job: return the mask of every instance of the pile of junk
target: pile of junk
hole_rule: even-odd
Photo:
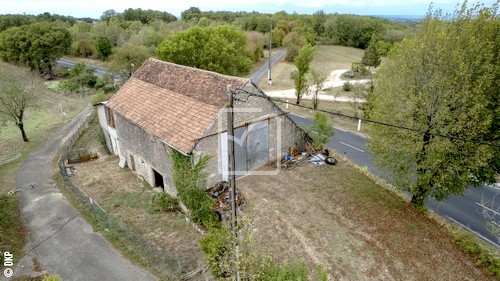
[[[315,150],[309,143],[306,143],[304,151],[299,150],[294,148],[290,148],[286,154],[284,154],[283,159],[281,166],[282,168],[286,168],[294,166],[298,164],[306,163],[307,162],[311,163],[315,165],[324,165],[322,164],[336,165],[338,162],[334,157],[330,156],[330,153],[328,149],[319,150]]]
[[[212,187],[206,191],[207,196],[215,199],[213,207],[219,217],[220,220],[224,222],[228,219],[229,215],[230,208],[230,204],[229,183],[226,181],[222,181],[217,183]],[[238,209],[242,207],[245,203],[245,199],[241,193],[236,189],[236,205]]]

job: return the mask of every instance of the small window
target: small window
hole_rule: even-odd
[[[114,116],[112,110],[107,107],[106,106],[107,118],[107,122],[109,127],[115,128],[115,123]]]

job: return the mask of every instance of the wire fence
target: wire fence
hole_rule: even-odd
[[[197,269],[184,275],[186,269],[182,267],[178,259],[174,258],[164,249],[152,241],[147,239],[141,234],[113,216],[100,206],[93,198],[89,196],[75,184],[73,182],[70,177],[72,173],[71,166],[67,164],[68,156],[73,153],[72,150],[74,144],[78,138],[87,127],[94,115],[88,115],[84,121],[79,125],[63,145],[63,149],[58,161],[59,170],[66,186],[71,193],[84,207],[93,217],[98,223],[101,228],[113,239],[120,241],[120,244],[125,246],[125,250],[132,256],[138,257],[145,262],[148,267],[154,270],[156,274],[171,280],[187,280]]]

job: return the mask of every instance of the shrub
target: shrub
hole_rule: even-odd
[[[179,203],[177,198],[170,196],[168,193],[162,192],[154,195],[151,202],[153,212],[159,213],[160,212],[168,212],[175,211],[178,209]]]
[[[298,69],[294,69],[290,71],[290,79],[296,80],[295,79],[298,74]]]
[[[313,124],[306,129],[309,135],[313,140],[313,147],[316,149],[321,150],[326,143],[334,136],[335,132],[332,128],[328,116],[325,114],[317,111],[313,117]]]
[[[348,92],[352,90],[353,89],[353,85],[349,82],[345,82],[343,85],[343,90]]]
[[[223,227],[221,228],[213,228],[201,239],[200,244],[201,249],[204,253],[206,262],[212,273],[217,277],[229,277],[231,272],[230,267],[229,258],[231,246],[230,241],[230,232],[228,228]]]
[[[205,180],[206,176],[201,172],[207,165],[209,158],[208,156],[201,156],[197,163],[193,165],[188,157],[173,149],[171,154],[173,165],[173,181],[179,194],[180,199],[190,211],[192,220],[206,227],[217,225],[220,223],[212,206],[214,201],[205,195]]]
[[[345,72],[341,75],[345,78],[346,78],[350,79],[355,78],[355,73],[351,70],[349,70]]]
[[[92,98],[92,104],[94,105],[106,100],[106,95],[104,91],[105,90],[99,89],[94,95]]]

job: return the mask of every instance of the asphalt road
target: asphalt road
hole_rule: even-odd
[[[267,75],[269,66],[268,61],[265,62],[267,63],[265,63],[261,66],[248,77],[254,84],[258,84],[263,77]],[[278,62],[285,57],[286,53],[286,49],[283,49],[278,52],[271,57],[271,65],[273,66]]]
[[[500,210],[500,195],[496,201],[495,198],[500,192],[500,187],[485,185],[479,188],[469,188],[463,196],[451,196],[445,201],[438,203],[434,200],[428,200],[426,203],[427,208],[454,223],[473,232],[481,238],[495,246],[500,247],[500,241],[490,233],[487,223],[490,223],[483,217],[483,208],[480,203],[488,202],[487,206],[492,210],[487,210],[490,215],[499,214],[493,221],[500,224],[500,215],[497,211]],[[339,128],[335,128],[335,135],[327,145],[339,152],[359,166],[367,167],[369,171],[378,176],[390,181],[388,173],[383,172],[374,165],[372,154],[367,147],[368,139],[357,134]],[[304,117],[293,114],[288,115],[300,126],[308,127],[313,121]]]
[[[56,60],[55,63],[60,66],[70,68],[74,67],[74,66],[78,63],[73,61],[61,58],[61,59]],[[86,64],[87,67],[94,69],[96,75],[101,76],[102,76],[108,73],[108,71],[106,68],[90,65]]]
[[[66,199],[56,186],[52,179],[53,172],[53,161],[65,141],[70,137],[73,130],[92,111],[92,106],[88,106],[70,122],[53,135],[44,145],[22,163],[16,175],[16,187],[29,187],[33,181],[37,186],[16,193],[20,203],[20,211],[26,225],[28,233],[28,240],[25,250],[26,254],[15,263],[14,276],[37,274],[34,269],[32,258],[36,257],[44,271],[51,274],[59,274],[62,280],[86,281],[91,280],[156,280],[147,271],[132,264],[119,253],[98,233],[94,231],[91,225],[82,218],[78,212]]]

